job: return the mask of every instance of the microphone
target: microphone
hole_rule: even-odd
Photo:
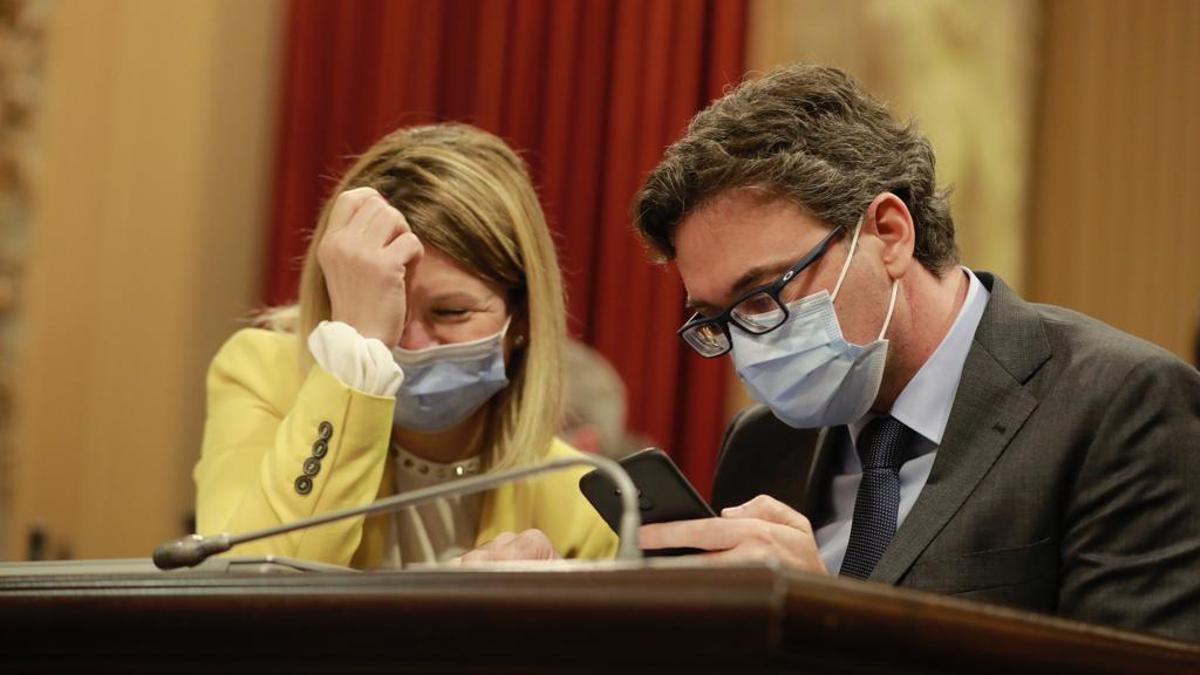
[[[623,467],[613,460],[596,455],[581,456],[475,476],[391,496],[363,506],[336,510],[292,522],[237,535],[225,533],[209,536],[193,534],[161,544],[152,555],[153,562],[161,570],[195,566],[213,555],[227,551],[239,544],[356,516],[386,513],[425,503],[441,497],[473,494],[507,483],[541,474],[581,465],[593,466],[614,482],[619,489],[622,508],[617,559],[635,561],[643,557],[637,543],[637,533],[641,523],[637,502],[637,489]]]

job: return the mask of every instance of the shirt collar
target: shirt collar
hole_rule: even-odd
[[[989,292],[969,269],[962,267],[969,280],[967,295],[952,326],[936,349],[905,387],[894,403],[890,415],[930,441],[934,447],[940,445],[961,378],[963,368],[976,331],[990,296]],[[857,438],[863,427],[877,415],[870,413],[848,425],[852,442]]]

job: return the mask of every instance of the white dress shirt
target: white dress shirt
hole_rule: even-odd
[[[914,446],[899,471],[900,499],[897,528],[903,523],[929,478],[950,414],[967,356],[975,333],[990,296],[977,277],[968,269],[960,268],[970,281],[965,300],[947,335],[896,399],[890,414],[915,432]],[[829,492],[831,520],[814,533],[823,562],[832,575],[839,572],[847,549],[855,503],[862,472],[855,445],[860,432],[877,414],[870,413],[848,426],[847,441],[842,444]]]

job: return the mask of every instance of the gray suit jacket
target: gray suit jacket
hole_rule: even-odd
[[[1027,304],[991,274],[977,274],[992,294],[968,355],[949,421],[928,482],[871,577],[875,581],[1062,615],[1066,617],[1192,640],[1200,639],[1200,373],[1166,351],[1064,308]],[[829,474],[845,429],[795,430],[783,424],[761,405],[742,411],[726,431],[712,494],[717,509],[768,493],[806,514],[817,528],[827,519]]]

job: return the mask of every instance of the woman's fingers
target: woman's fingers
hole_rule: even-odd
[[[329,294],[332,320],[347,323],[365,337],[378,339],[388,346],[399,344],[407,316],[406,278],[407,266],[419,260],[424,251],[423,245],[411,230],[401,212],[390,204],[375,189],[360,188],[338,195],[317,250],[317,260],[321,267]]]
[[[369,196],[362,205],[354,212],[348,225],[341,231],[334,231],[335,235],[348,235],[363,240],[368,240],[373,222],[378,218],[387,216],[387,210],[391,207],[383,198],[377,195]]]
[[[528,529],[517,535],[507,531],[486,544],[456,559],[460,564],[473,564],[502,561],[539,560],[552,560],[560,557],[547,536],[538,529]]]
[[[358,210],[369,201],[371,197],[379,197],[379,193],[375,189],[368,187],[361,187],[343,192],[337,197],[331,210],[327,226],[327,232],[340,230],[349,224]]]
[[[384,201],[382,209],[378,210],[364,226],[362,232],[363,242],[368,246],[384,248],[400,235],[410,231],[406,221],[400,211]]]
[[[418,260],[423,256],[424,246],[412,231],[406,231],[395,238],[387,245],[387,250],[392,259],[394,265],[398,265],[401,269]]]

